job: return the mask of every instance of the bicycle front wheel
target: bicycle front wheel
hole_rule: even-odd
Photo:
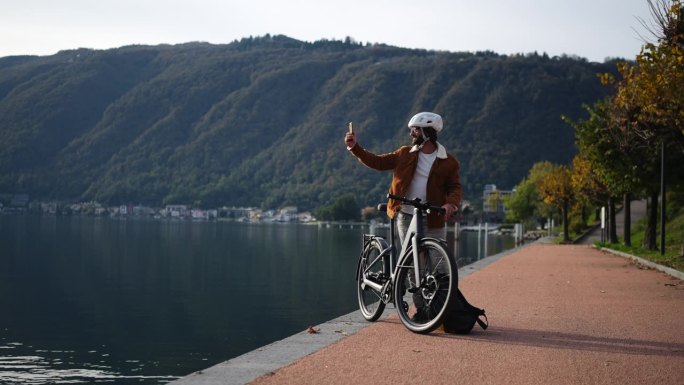
[[[357,269],[357,285],[358,301],[361,312],[365,319],[372,322],[377,320],[385,309],[385,303],[383,300],[381,287],[390,279],[388,255],[382,253],[384,248],[378,240],[373,240],[366,247],[359,261],[359,265]]]
[[[403,324],[411,331],[423,334],[429,333],[441,325],[443,317],[449,311],[454,300],[457,287],[458,274],[456,264],[451,254],[443,244],[435,240],[427,239],[419,244],[419,281],[416,280],[414,261],[412,255],[412,248],[408,252],[408,257],[403,260],[398,270],[394,290],[395,305]]]

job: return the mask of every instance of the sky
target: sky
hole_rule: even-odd
[[[0,0],[0,57],[16,55],[51,55],[63,50],[80,48],[107,49],[136,44],[150,45],[183,43],[200,41],[215,44],[225,44],[249,36],[284,35],[300,40],[311,42],[323,39],[340,40],[350,37],[360,43],[378,43],[401,47],[457,52],[491,51],[502,54],[546,53],[550,56],[573,55],[602,63],[607,58],[635,59],[645,41],[654,40],[639,20],[652,21],[647,0],[345,0],[341,1],[313,0],[63,0]]]

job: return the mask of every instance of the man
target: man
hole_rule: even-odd
[[[421,112],[412,117],[408,123],[413,146],[403,146],[392,153],[377,155],[363,148],[357,141],[355,132],[348,132],[345,137],[346,148],[365,165],[370,168],[381,171],[394,171],[389,193],[411,199],[420,198],[422,202],[427,201],[431,204],[443,207],[446,212],[443,216],[436,213],[428,214],[425,236],[446,239],[446,221],[457,211],[462,199],[462,190],[459,173],[460,165],[458,160],[446,152],[445,148],[436,140],[444,125],[440,115],[430,112]],[[387,209],[388,216],[395,219],[400,240],[402,245],[411,219],[413,207],[390,199]]]

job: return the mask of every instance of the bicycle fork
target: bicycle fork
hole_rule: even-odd
[[[418,248],[418,244],[417,237],[414,237],[412,244],[413,246],[412,255],[414,263],[414,273],[411,280],[412,287],[407,291],[414,296],[414,302],[417,305],[430,305],[434,296],[437,287],[439,286],[435,276],[432,273],[432,261],[426,249],[421,253]]]

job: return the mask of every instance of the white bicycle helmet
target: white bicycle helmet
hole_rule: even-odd
[[[408,123],[408,128],[415,127],[423,128],[427,127],[431,127],[438,133],[442,130],[443,126],[443,121],[441,116],[435,113],[429,112],[420,112],[412,117]]]

